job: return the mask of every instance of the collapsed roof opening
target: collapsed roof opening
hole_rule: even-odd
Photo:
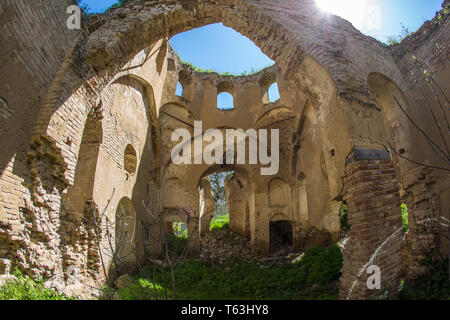
[[[170,43],[172,47],[179,56],[181,60],[192,67],[198,72],[215,72],[221,74],[239,76],[253,74],[273,65],[274,61],[267,56],[250,40],[233,29],[225,26],[221,23],[216,23],[178,34],[171,38]]]

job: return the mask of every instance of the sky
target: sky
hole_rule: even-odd
[[[238,75],[244,72],[250,73],[255,70],[262,69],[274,63],[266,56],[249,40],[230,28],[225,27],[220,23],[218,23],[175,35],[170,41],[171,45],[184,61],[191,63],[199,68],[213,70],[220,73],[227,72]],[[402,32],[402,24],[410,32],[416,31],[426,20],[430,20],[441,7],[443,0],[315,0],[325,15],[335,14],[347,19],[364,34],[371,36],[383,42],[387,42],[390,36],[398,37]],[[118,1],[115,0],[82,0],[82,4],[88,5],[90,12],[97,13],[101,12]],[[272,91],[272,96],[277,96],[276,91]]]

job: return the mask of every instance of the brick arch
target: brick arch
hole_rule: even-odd
[[[100,27],[90,34],[82,48],[83,59],[91,66],[99,70],[107,69],[111,66],[128,62],[138,51],[144,49],[147,45],[165,37],[169,38],[176,34],[213,23],[221,22],[225,25],[234,29],[251,40],[267,55],[278,62],[282,62],[279,67],[286,73],[296,68],[293,66],[300,61],[292,57],[300,57],[304,53],[308,54],[318,61],[326,62],[323,58],[325,52],[318,48],[314,51],[305,43],[300,46],[293,35],[277,21],[270,16],[263,6],[258,6],[251,1],[239,0],[223,0],[219,1],[174,1],[162,7],[148,5],[144,6],[133,2],[100,17]],[[123,18],[124,10],[128,10],[129,23],[120,22],[122,26],[119,32],[110,32],[112,26],[117,24]],[[319,13],[318,9],[312,4],[308,4],[308,9]],[[271,45],[271,43],[278,43],[278,45]],[[283,47],[288,47],[287,52]],[[135,30],[141,30],[137,34]]]
[[[131,2],[124,7],[96,17],[96,22],[90,22],[86,28],[86,33],[68,53],[63,64],[54,80],[47,96],[44,100],[38,120],[34,129],[33,141],[43,138],[60,144],[61,137],[71,134],[80,135],[81,128],[76,127],[70,128],[63,119],[67,115],[77,117],[83,112],[79,102],[88,110],[95,102],[96,98],[113,79],[118,74],[122,74],[134,68],[130,63],[138,52],[145,50],[147,55],[149,44],[156,44],[160,40],[189,29],[220,21],[233,28],[253,41],[263,52],[276,61],[286,78],[294,79],[298,86],[316,98],[323,107],[330,108],[336,103],[329,100],[337,97],[336,81],[327,70],[336,64],[329,64],[336,59],[327,58],[325,46],[312,47],[306,40],[296,38],[286,26],[262,6],[251,1],[235,0],[222,0],[220,6],[215,2],[204,1],[200,3],[190,2],[174,2],[162,7]],[[72,150],[61,150],[72,158],[76,158]],[[305,4],[306,10],[317,10],[314,5]],[[59,88],[65,88],[59,92],[59,96],[54,93]],[[129,19],[122,20],[124,14],[129,15]],[[119,29],[115,27],[111,29],[112,25],[121,25]],[[319,25],[318,21],[310,22]],[[66,149],[64,145],[58,147]]]

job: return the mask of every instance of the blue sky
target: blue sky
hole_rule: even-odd
[[[189,62],[202,69],[209,69],[219,72],[229,72],[233,74],[240,74],[245,71],[250,72],[254,69],[260,69],[274,63],[266,56],[249,40],[233,30],[220,24],[215,24],[176,35],[171,40],[171,44],[184,61]],[[386,42],[390,36],[398,36],[402,31],[401,23],[411,32],[415,31],[427,20],[431,19],[440,8],[443,0],[316,0],[322,7],[324,14],[333,13],[342,16],[351,22],[363,33],[374,37],[381,41]],[[116,0],[83,0],[82,4],[88,5],[91,12],[101,12],[116,2]]]

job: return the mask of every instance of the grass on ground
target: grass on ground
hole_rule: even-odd
[[[246,299],[250,300],[319,299],[336,299],[338,291],[338,281],[343,260],[340,249],[336,244],[326,248],[319,247],[308,250],[301,261],[295,265],[289,263],[279,266],[269,266],[256,263],[241,262],[225,267],[216,267],[199,261],[188,260],[175,271],[177,299],[196,300],[242,300]],[[164,295],[164,275],[161,271],[154,273],[152,268],[141,271],[131,287],[120,291],[121,298],[135,300],[155,299],[155,288],[160,300]],[[170,275],[167,271],[165,275],[167,286],[167,296],[172,299],[172,293],[170,279]]]

